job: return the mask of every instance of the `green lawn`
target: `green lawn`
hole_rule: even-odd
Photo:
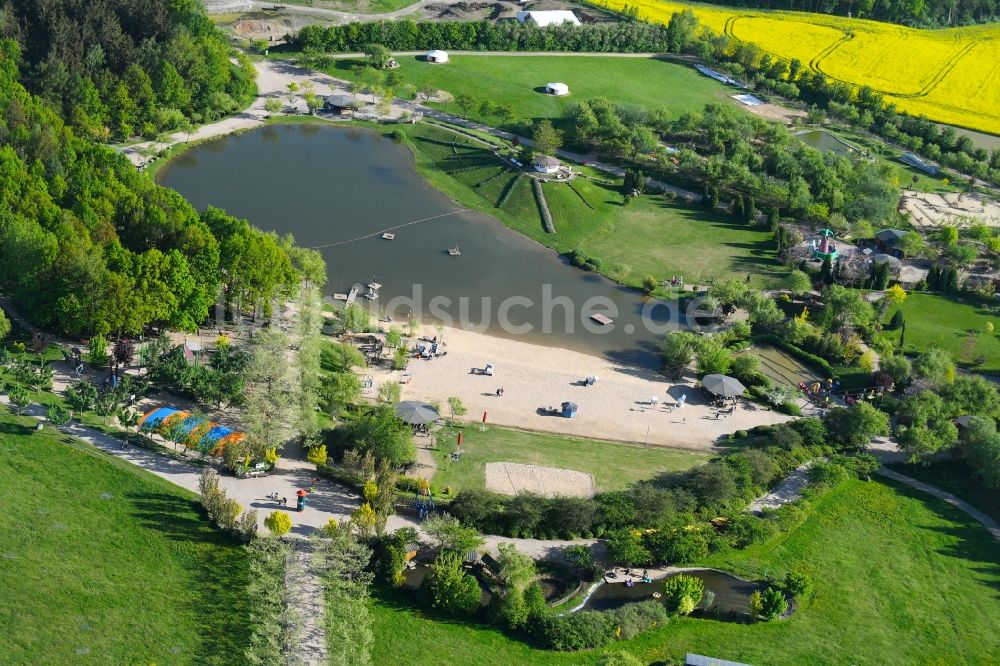
[[[840,486],[815,502],[810,517],[795,530],[758,547],[713,558],[705,563],[752,576],[779,576],[794,566],[811,571],[816,587],[815,597],[786,621],[752,625],[685,618],[609,649],[628,649],[645,663],[681,659],[688,651],[765,666],[795,664],[983,664],[1000,662],[1000,635],[996,630],[996,618],[1000,616],[1000,544],[979,525],[950,506],[914,490],[885,483],[853,481]],[[393,597],[374,600],[375,662],[490,664],[498,663],[593,664],[602,652],[559,654],[535,650],[494,630],[474,624],[434,621]]]
[[[454,448],[456,437],[441,438],[435,456],[438,466],[433,480],[436,487],[450,486],[454,492],[464,489],[484,487],[484,465],[489,462],[513,462],[572,469],[592,474],[599,491],[622,489],[635,481],[650,478],[662,472],[686,470],[707,460],[712,456],[697,452],[578,438],[495,427],[491,427],[482,433],[477,426],[444,429],[463,433],[463,452],[458,462],[451,462],[450,453]]]
[[[34,433],[34,420],[2,414],[0,418],[0,500],[5,509],[0,516],[0,620],[5,664],[233,664],[246,642],[245,557],[243,549],[229,542],[203,518],[194,495],[150,474],[50,430]]]
[[[501,209],[496,206],[515,175],[514,169],[500,162],[484,147],[461,135],[425,122],[404,129],[415,152],[417,168],[429,181],[464,206],[495,216],[508,226],[563,254],[578,248],[603,261],[602,272],[624,284],[638,288],[647,273],[661,279],[682,274],[688,284],[705,284],[714,278],[743,277],[750,273],[752,283],[759,287],[771,286],[788,271],[775,260],[769,232],[734,223],[728,217],[702,209],[669,203],[662,195],[645,195],[622,207],[618,184],[604,184],[606,176],[585,167],[578,169],[595,180],[579,176],[571,184],[550,182],[543,187],[557,233],[546,233],[527,178],[522,178]],[[457,142],[466,145],[460,148],[445,144]]]
[[[970,467],[960,460],[943,458],[915,464],[896,464],[891,467],[910,477],[936,486],[966,501],[1000,523],[1000,491],[991,489],[983,485]]]
[[[951,353],[956,362],[986,372],[1000,372],[1000,317],[984,308],[980,300],[974,297],[965,297],[961,299],[934,294],[912,292],[900,306],[904,314],[906,325],[904,350],[908,353],[917,353],[936,346]],[[997,329],[991,334],[986,331],[986,322],[992,322]],[[975,364],[976,357],[983,357],[986,361],[980,366]],[[889,331],[895,341],[899,340],[899,331]],[[894,313],[894,309],[887,314],[887,322]]]
[[[463,93],[476,101],[467,117],[496,124],[497,120],[479,114],[479,104],[487,100],[509,104],[514,111],[514,121],[561,117],[576,101],[604,97],[616,103],[652,108],[663,107],[677,117],[687,111],[700,109],[707,103],[727,99],[731,89],[700,74],[689,65],[650,58],[579,56],[505,56],[453,55],[446,65],[437,65],[426,62],[422,56],[400,56],[398,71],[403,80],[419,89],[427,86],[446,91],[456,98]],[[357,78],[355,67],[361,60],[341,59],[327,72],[337,77],[349,79]],[[543,89],[548,82],[563,82],[569,86],[570,96],[557,97],[546,94]],[[430,105],[452,113],[466,115],[457,103]]]

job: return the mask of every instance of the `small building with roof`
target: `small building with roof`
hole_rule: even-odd
[[[582,24],[572,11],[567,10],[533,11],[519,11],[516,16],[516,20],[523,24],[532,23],[542,28],[567,23],[578,26]]]
[[[554,157],[545,155],[538,155],[533,158],[532,164],[535,170],[542,173],[551,174],[558,172],[561,165],[561,161]]]
[[[910,232],[897,229],[885,229],[875,233],[875,242],[877,247],[881,252],[896,257],[902,257],[904,254],[902,247],[903,240]]]
[[[324,111],[341,117],[353,117],[359,105],[358,101],[351,95],[338,94],[331,94],[324,99]]]
[[[565,96],[569,95],[569,88],[565,83],[555,82],[546,83],[546,93],[556,96]]]
[[[428,52],[425,57],[428,63],[443,64],[449,62],[449,56],[446,51],[434,49]]]

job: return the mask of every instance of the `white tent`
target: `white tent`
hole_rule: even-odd
[[[447,52],[442,50],[430,50],[426,55],[426,61],[433,63],[446,63],[450,60]]]
[[[569,95],[569,89],[566,84],[558,82],[551,82],[546,84],[546,93],[557,96],[564,96]]]
[[[567,23],[575,25],[581,25],[580,21],[571,10],[555,10],[553,11],[521,11],[517,13],[516,18],[521,23],[533,22],[539,27],[545,27]]]

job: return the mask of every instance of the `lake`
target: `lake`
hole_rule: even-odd
[[[601,355],[626,363],[657,366],[656,345],[672,318],[667,306],[594,274],[575,268],[554,252],[478,212],[464,210],[418,175],[410,149],[366,128],[287,124],[269,126],[195,146],[161,169],[157,181],[182,193],[199,211],[213,204],[263,229],[293,235],[300,245],[320,249],[327,264],[326,298],[374,280],[382,285],[377,304],[397,321],[412,314],[419,319]],[[608,315],[615,324],[602,327],[589,319],[592,313]],[[394,227],[395,240],[383,240],[380,233]],[[459,247],[461,256],[450,256],[447,249]]]

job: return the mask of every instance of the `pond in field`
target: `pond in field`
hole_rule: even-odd
[[[418,175],[410,149],[368,129],[291,124],[270,126],[209,142],[186,151],[159,172],[158,181],[181,192],[199,210],[213,204],[264,229],[294,236],[301,246],[320,248],[327,265],[326,297],[374,280],[382,285],[377,305],[397,320],[407,318],[411,309],[416,318],[483,330],[488,333],[605,355],[619,361],[655,365],[655,346],[664,329],[652,330],[647,322],[662,326],[671,317],[665,306],[599,276],[571,267],[562,257],[483,214],[464,210]],[[615,323],[602,327],[589,320],[592,314],[607,314]],[[392,227],[395,240],[383,240],[381,233]],[[449,256],[448,249],[458,247],[461,256]]]
[[[823,152],[831,152],[841,155],[849,155],[855,152],[855,148],[841,139],[836,135],[825,130],[810,130],[795,135],[807,145]]]
[[[696,577],[703,581],[706,594],[697,609],[702,612],[729,615],[744,616],[750,613],[750,595],[755,591],[762,588],[760,584],[744,580],[723,572],[710,569],[697,569],[681,572],[685,575]],[[654,599],[653,594],[662,591],[664,578],[648,583],[635,583],[631,588],[622,583],[604,583],[597,587],[580,610],[609,610],[622,607],[626,604]]]

